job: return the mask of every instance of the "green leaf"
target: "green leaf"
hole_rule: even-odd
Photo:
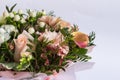
[[[1,64],[4,68],[8,69],[12,69],[16,67],[15,66],[18,64],[16,63],[0,63],[0,66]]]
[[[25,70],[31,65],[29,64],[25,64],[21,65],[18,65],[17,68],[19,71],[24,70]]]
[[[91,32],[89,35],[89,45],[88,46],[96,45],[94,43],[94,40],[96,36],[95,37],[95,32]]]
[[[10,7],[6,6],[6,9],[9,13],[13,11],[13,10],[17,4],[18,3],[14,4],[10,9],[8,8]]]
[[[9,8],[10,7],[6,6],[6,10],[9,12],[10,12]]]
[[[15,7],[17,4],[18,3],[14,4],[10,9],[10,12],[12,12]]]

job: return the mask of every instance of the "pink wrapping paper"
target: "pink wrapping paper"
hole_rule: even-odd
[[[65,73],[64,71],[60,71],[60,72],[54,75],[47,76],[46,74],[42,73],[35,74],[33,78],[32,74],[34,73],[30,72],[18,72],[4,71],[0,71],[0,80],[76,80],[75,72],[76,72],[92,68],[94,64],[94,62],[78,62],[74,63],[70,63],[70,66],[66,68],[66,69]],[[17,75],[14,75],[15,74]]]

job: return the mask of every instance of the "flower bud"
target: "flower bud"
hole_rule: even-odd
[[[20,21],[22,22],[20,23],[25,23],[26,22],[24,18],[23,17]]]
[[[39,22],[38,25],[43,28],[45,26],[45,22]]]
[[[32,11],[31,11],[29,15],[32,17],[36,17],[36,12]]]
[[[31,26],[28,30],[29,33],[32,34],[35,32],[34,28],[32,27]]]
[[[19,15],[15,15],[14,18],[15,21],[19,21],[20,20],[20,16]]]
[[[42,11],[42,14],[45,15],[46,15],[46,13],[43,9]]]
[[[29,52],[23,52],[22,54],[21,52],[21,57],[27,57],[31,55],[31,53]]]
[[[13,15],[15,14],[11,13],[8,15],[12,18],[15,16]]]
[[[5,18],[9,16],[9,13],[6,11],[3,12],[3,17],[5,17]]]
[[[23,14],[23,12],[20,8],[18,11],[19,14]]]

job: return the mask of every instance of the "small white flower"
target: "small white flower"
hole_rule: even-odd
[[[42,14],[45,15],[46,15],[46,13],[43,9]]]
[[[7,32],[2,28],[0,28],[0,34],[3,34]]]
[[[19,15],[15,15],[14,18],[15,21],[19,21],[20,20],[20,16]]]
[[[0,17],[0,24],[3,23],[1,24],[5,23],[5,17],[1,16]]]
[[[5,18],[9,16],[9,13],[6,11],[3,12],[3,17],[5,17]]]
[[[19,55],[21,55],[21,57],[27,57],[31,55],[31,53],[29,52],[23,52]]]
[[[32,34],[35,32],[34,28],[32,27],[31,26],[28,30],[29,33]]]
[[[19,14],[23,14],[23,12],[20,8],[18,11]]]
[[[4,41],[4,36],[0,34],[0,46]]]
[[[26,22],[24,18],[23,17],[20,21],[22,22],[20,23],[25,23]]]
[[[4,36],[4,41],[7,41],[11,38],[10,37],[9,33],[5,33]]]
[[[11,13],[8,15],[12,18],[15,16],[13,15],[15,14]]]
[[[2,28],[0,28],[0,45],[4,42],[10,39],[9,33],[8,33]]]
[[[38,24],[40,27],[44,27],[46,25],[45,22],[39,22]]]
[[[16,31],[15,26],[11,25],[3,25],[0,27],[5,29],[4,30],[8,33],[13,32],[11,31]]]
[[[36,12],[35,11],[31,11],[29,15],[32,17],[36,17]]]

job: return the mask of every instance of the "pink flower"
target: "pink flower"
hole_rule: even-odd
[[[52,47],[53,47],[58,45],[64,41],[63,37],[65,37],[61,34],[63,33],[58,32],[60,33],[54,32],[56,31],[52,32],[47,30],[45,32],[41,34],[38,38],[38,39],[40,42],[43,38],[49,42],[50,41],[51,41],[53,42],[48,45]]]
[[[71,24],[70,23],[63,20],[58,17],[46,16],[42,16],[42,17],[38,19],[38,25],[40,22],[44,22],[55,29],[55,30],[59,28],[59,27],[63,28],[67,28],[65,27],[70,28],[71,28]]]
[[[88,35],[85,34],[81,32],[74,32],[72,33],[73,37],[74,42],[75,40],[76,46],[77,44],[80,48],[84,48],[87,47],[87,46],[89,42],[89,40]]]
[[[65,55],[67,55],[69,51],[69,47],[65,45],[59,47],[58,55],[61,56],[62,59]]]
[[[17,39],[14,39],[14,43],[15,43],[15,54],[14,54],[14,59],[16,62],[19,62],[20,59],[21,58],[21,55],[22,53],[25,53],[28,48],[30,48],[27,46],[27,44],[30,44],[31,46],[33,46],[33,49],[34,49],[34,47],[35,47],[33,43],[30,42],[29,40],[33,41],[35,39],[28,32],[24,30],[24,31],[22,32],[22,34],[18,35],[18,38]],[[28,39],[30,39],[28,40]]]
[[[15,45],[15,49],[14,60],[17,62],[19,62],[19,60],[21,57],[20,58],[20,53],[23,51],[26,46],[27,42],[27,37],[25,35],[21,34],[20,34],[17,39],[14,39]]]

